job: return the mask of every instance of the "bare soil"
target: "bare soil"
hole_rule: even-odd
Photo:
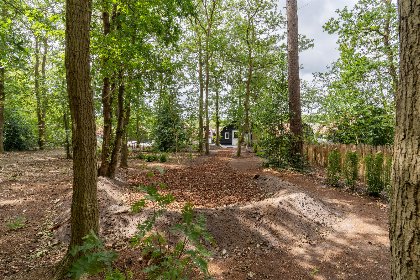
[[[273,170],[261,167],[262,160],[252,153],[244,152],[242,158],[234,158],[234,149],[224,149],[211,152],[210,156],[199,157],[195,154],[184,154],[172,155],[167,163],[148,163],[134,157],[137,152],[133,151],[128,168],[120,169],[116,179],[98,178],[98,193],[101,217],[101,236],[107,249],[118,253],[119,257],[113,264],[122,271],[132,271],[135,279],[147,279],[141,271],[148,263],[141,257],[140,249],[129,246],[129,240],[136,231],[137,225],[145,219],[151,210],[146,210],[137,214],[131,214],[130,205],[143,197],[143,193],[133,190],[132,186],[157,182],[167,184],[161,192],[172,194],[177,200],[169,208],[168,215],[158,223],[161,228],[169,225],[180,219],[180,211],[186,202],[191,201],[195,206],[195,211],[206,216],[208,230],[216,241],[215,253],[209,261],[210,273],[217,279],[390,279],[388,224],[388,206],[379,199],[372,198],[360,193],[353,193],[343,188],[331,188],[325,184],[324,169],[312,166],[308,174],[286,171]],[[53,268],[67,250],[69,238],[69,221],[72,186],[72,161],[65,159],[63,150],[7,153],[0,155],[0,279],[49,279]],[[15,223],[18,218],[26,218],[14,228],[6,223]],[[154,166],[161,166],[165,171],[162,176]],[[156,174],[150,178],[146,174],[150,172]],[[102,279],[100,274],[91,279]]]

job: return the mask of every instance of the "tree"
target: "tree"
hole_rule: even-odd
[[[90,63],[90,36],[91,0],[66,0],[66,53],[65,58],[67,85],[72,122],[73,126],[72,131],[73,154],[74,158],[73,163],[74,176],[73,181],[73,191],[71,211],[71,237],[69,249],[76,245],[82,245],[84,236],[88,235],[92,229],[97,235],[99,231],[99,216],[97,194],[97,186],[95,120],[93,94],[91,86]],[[62,279],[75,259],[68,251],[57,267],[54,279]]]
[[[293,161],[296,161],[297,166],[302,161],[303,149],[303,131],[301,115],[300,87],[299,72],[299,56],[298,27],[297,4],[297,0],[287,0],[287,17],[288,25],[287,23],[288,32],[287,30],[288,58],[288,80],[289,100],[290,130],[292,134],[291,149],[291,157]]]
[[[337,11],[337,17],[329,20],[324,26],[324,30],[331,34],[336,33],[339,37],[337,42],[340,53],[340,58],[334,62],[327,73],[317,73],[316,78],[318,95],[315,99],[318,106],[317,111],[321,121],[329,128],[330,140],[346,143],[377,145],[393,143],[394,129],[394,94],[398,86],[398,26],[396,9],[390,0],[361,0],[350,10],[346,8]]]
[[[400,41],[400,82],[398,93],[396,97],[396,125],[394,145],[394,153],[392,167],[392,186],[390,204],[390,230],[391,252],[391,267],[392,279],[420,279],[420,174],[418,161],[420,157],[420,147],[419,143],[420,135],[420,93],[419,89],[420,65],[420,46],[418,42],[420,18],[420,0],[415,0],[409,1],[399,1]]]

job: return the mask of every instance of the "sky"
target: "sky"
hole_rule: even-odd
[[[342,9],[346,6],[348,6],[350,10],[357,2],[357,0],[298,0],[298,22],[299,33],[305,35],[309,38],[314,40],[314,48],[304,51],[299,54],[299,62],[305,68],[300,71],[300,78],[304,80],[311,81],[313,72],[326,72],[327,70],[326,66],[329,65],[339,57],[338,47],[336,43],[338,37],[335,33],[331,35],[326,32],[323,32],[323,25],[332,17],[338,18],[335,12],[338,9]],[[286,1],[281,0],[282,3]]]

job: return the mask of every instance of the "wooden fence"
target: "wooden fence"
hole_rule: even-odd
[[[328,157],[331,152],[335,149],[340,152],[342,160],[342,166],[343,168],[345,156],[348,151],[356,151],[359,156],[359,175],[362,181],[365,181],[365,175],[366,165],[364,160],[367,154],[375,154],[381,152],[385,155],[392,156],[393,150],[393,146],[371,146],[367,145],[337,144],[326,143],[321,145],[304,145],[304,153],[306,154],[308,162],[324,167],[328,166]]]

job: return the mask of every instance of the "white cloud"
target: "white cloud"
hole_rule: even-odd
[[[338,37],[335,33],[331,35],[326,32],[323,32],[322,26],[332,17],[337,17],[335,11],[338,9],[343,9],[346,5],[351,9],[357,1],[355,0],[300,0],[298,4],[299,33],[305,35],[309,38],[314,40],[314,48],[300,53],[300,63],[304,68],[300,73],[301,78],[310,81],[312,78],[312,72],[326,72],[326,66],[329,65],[339,57],[339,53],[337,49],[336,41]]]

